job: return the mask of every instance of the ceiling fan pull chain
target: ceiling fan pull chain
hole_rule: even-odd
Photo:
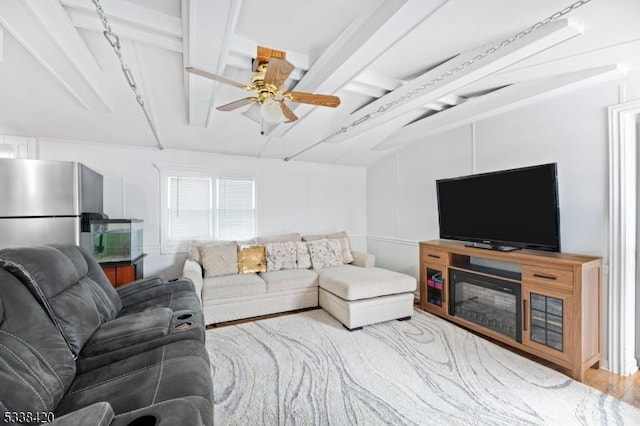
[[[97,14],[104,28],[103,35],[111,46],[121,65],[121,68],[129,86],[135,95],[136,100],[140,107],[147,123],[150,128],[156,142],[158,149],[162,150],[164,148],[160,140],[156,127],[146,106],[141,94],[138,91],[137,85],[131,70],[122,56],[120,40],[119,36],[113,32],[105,13],[100,3],[100,0],[92,0],[92,1],[96,8]]]

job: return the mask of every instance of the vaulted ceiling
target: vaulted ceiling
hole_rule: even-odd
[[[365,166],[374,163],[397,148],[423,139],[428,135],[568,91],[621,78],[640,69],[640,0],[536,0],[366,0],[306,2],[295,0],[99,0],[113,32],[119,36],[123,56],[164,148]],[[157,143],[104,33],[92,0],[1,0],[0,5],[0,133],[47,138],[155,147]],[[295,68],[285,86],[291,90],[339,95],[342,102],[337,109],[290,103],[299,121],[269,127],[263,136],[259,125],[246,116],[250,106],[230,112],[217,111],[215,107],[248,96],[240,89],[185,72],[185,66],[195,66],[241,82],[250,82],[257,45],[283,50]],[[573,4],[577,7],[565,14],[556,13]]]

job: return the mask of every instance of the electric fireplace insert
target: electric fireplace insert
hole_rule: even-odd
[[[450,268],[449,273],[449,312],[453,315],[510,337],[518,342],[522,342],[521,327],[522,316],[521,309],[521,289],[520,285],[504,280],[466,272]]]

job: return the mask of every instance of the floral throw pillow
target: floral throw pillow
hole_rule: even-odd
[[[282,242],[280,243],[265,243],[267,266],[267,271],[273,271],[287,269],[297,269],[297,250],[294,242]]]
[[[342,251],[339,241],[323,239],[321,240],[309,241],[308,244],[312,265],[314,269],[318,269],[326,267],[342,265],[343,264]]]
[[[312,241],[324,239],[337,240],[341,247],[341,255],[344,263],[350,263],[354,260],[352,255],[351,250],[349,239],[347,234],[344,230],[340,232],[324,234],[306,235],[302,236],[303,241]]]

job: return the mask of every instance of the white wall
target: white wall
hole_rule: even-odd
[[[147,149],[104,144],[82,143],[40,139],[39,144],[40,159],[51,160],[80,161],[104,176],[104,211],[112,218],[139,218],[144,220],[144,251],[149,254],[145,260],[145,276],[160,273],[168,278],[180,275],[186,254],[160,255],[160,191],[159,172],[154,163],[187,166],[210,170],[217,174],[232,173],[254,176],[256,184],[256,204],[258,234],[265,235],[290,232],[311,233],[345,230],[349,233],[354,250],[366,250],[366,169],[360,168],[315,164],[309,163],[190,152],[186,151]]]
[[[602,256],[607,271],[608,201],[608,107],[623,102],[640,99],[640,76],[636,74],[622,84],[611,83],[554,98],[433,136],[400,149],[387,159],[369,168],[367,176],[368,248],[382,265],[418,276],[418,241],[438,238],[437,202],[435,191],[435,180],[437,179],[552,162],[558,162],[558,174],[562,252]],[[606,342],[607,312],[603,312],[603,341]],[[603,297],[607,292],[606,272],[603,284]]]
[[[621,103],[621,93],[626,93],[626,101],[640,98],[640,75],[624,83],[622,92],[620,84],[612,83],[561,96],[435,135],[402,148],[374,166],[368,168],[367,179],[368,232],[369,250],[393,269],[417,272],[417,241],[438,238],[437,204],[435,190],[435,180],[444,178],[552,162],[558,163],[562,251],[602,256],[606,259],[608,195],[608,138],[607,107]]]

